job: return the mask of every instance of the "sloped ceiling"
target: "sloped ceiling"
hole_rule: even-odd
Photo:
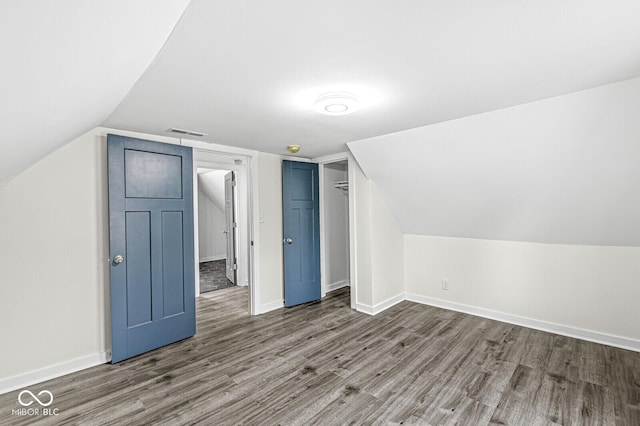
[[[127,97],[104,124],[111,127],[162,135],[171,126],[209,133],[203,140],[286,155],[286,146],[293,143],[302,145],[301,156],[314,157],[345,150],[346,142],[418,127],[581,90],[640,76],[640,3],[636,0],[486,0],[482,1],[390,0],[363,2],[336,0],[216,1],[194,0],[162,52]],[[316,114],[312,107],[319,94],[332,90],[349,91],[359,97],[362,108],[352,115],[335,117]]]
[[[216,170],[198,169],[198,182],[199,188],[213,203],[217,207],[224,212],[225,210],[225,175],[230,172],[223,170]]]
[[[3,1],[0,16],[0,45],[3,55],[0,91],[0,182],[5,181],[64,143],[98,125],[165,136],[169,126],[207,132],[206,141],[283,154],[290,143],[302,145],[301,157],[315,157],[345,150],[347,141],[357,141],[350,146],[367,174],[375,180],[407,233],[565,243],[640,245],[638,190],[638,112],[640,61],[640,2],[633,0],[525,0],[447,1],[423,0],[361,2],[277,0],[213,1],[187,0],[83,1]],[[334,117],[315,114],[313,104],[319,95],[330,90],[350,91],[360,99],[361,109],[352,115]]]
[[[553,243],[596,245],[640,246],[640,118],[640,77],[623,82],[519,106],[351,143],[349,146],[363,170],[378,186],[385,200],[406,233],[415,234]]]
[[[189,0],[110,0],[94,1],[72,0],[5,0],[0,7],[0,51],[3,55],[0,70],[0,131],[2,135],[0,146],[0,184],[6,181],[62,145],[102,123],[118,105],[153,60],[169,36],[188,4]]]

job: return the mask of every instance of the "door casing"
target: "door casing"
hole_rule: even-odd
[[[312,161],[319,164],[320,186],[320,218],[321,248],[322,296],[325,297],[327,284],[326,279],[328,275],[326,272],[327,268],[325,240],[326,241],[323,210],[324,206],[323,193],[324,195],[324,181],[323,177],[325,164],[346,160],[348,169],[349,192],[348,207],[349,250],[350,300],[350,307],[356,310],[356,300],[358,280],[357,279],[355,234],[356,230],[355,223],[355,219],[356,203],[355,202],[357,189],[355,185],[355,169],[356,165],[355,160],[351,154],[346,152],[321,157],[313,158]]]
[[[257,151],[183,139],[181,144],[194,147],[194,203],[198,196],[197,179],[197,167],[235,171],[236,177],[236,183],[237,206],[236,219],[238,224],[237,243],[238,261],[237,280],[240,285],[249,285],[249,302],[248,311],[252,316],[261,313],[260,301],[260,282],[259,263],[255,260],[260,258],[259,244],[251,244],[259,238],[259,221],[257,210],[253,208],[259,204],[258,191],[254,188],[258,188]],[[194,223],[195,227],[194,236],[196,287],[196,297],[199,296],[199,260],[197,206],[194,210]]]

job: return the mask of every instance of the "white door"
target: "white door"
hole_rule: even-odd
[[[235,181],[234,172],[230,172],[225,175],[225,206],[226,228],[225,230],[227,247],[226,254],[226,275],[228,280],[235,284],[236,282],[236,271],[237,267],[236,260],[236,227],[237,227],[235,219],[235,200],[234,193]]]

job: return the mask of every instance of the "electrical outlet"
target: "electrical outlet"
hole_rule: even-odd
[[[445,278],[443,278],[442,281],[442,290],[450,291],[449,284],[449,280]]]

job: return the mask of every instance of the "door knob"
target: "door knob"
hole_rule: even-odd
[[[227,230],[223,230],[222,232],[223,234],[227,234],[229,232]]]
[[[293,242],[294,241],[290,238],[286,238],[285,241],[287,244],[292,244]]]
[[[121,255],[116,255],[113,260],[114,265],[115,264],[119,264],[123,262],[124,262],[124,257]]]

